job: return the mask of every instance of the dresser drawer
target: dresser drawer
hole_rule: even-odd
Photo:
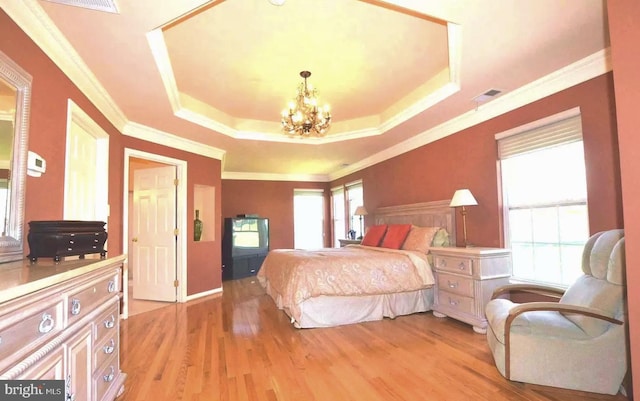
[[[104,396],[110,388],[117,380],[119,373],[118,353],[116,351],[107,362],[94,373],[93,380],[94,400],[102,400]]]
[[[471,259],[465,258],[460,258],[445,256],[436,255],[435,260],[435,265],[436,269],[441,270],[453,272],[460,274],[471,276],[473,275],[473,264]]]
[[[451,292],[439,290],[438,293],[438,303],[445,308],[452,310],[461,312],[467,314],[474,314],[474,299],[469,297],[462,296]]]
[[[117,332],[112,335],[114,336],[108,336],[101,342],[97,343],[94,347],[94,371],[98,370],[106,364],[108,360],[112,359],[113,355],[119,355],[119,345]]]
[[[110,307],[101,315],[95,320],[95,326],[94,339],[96,343],[101,342],[105,337],[109,336],[113,336],[118,333],[119,327],[118,323],[119,321],[118,315],[119,313],[119,306],[118,302],[114,302],[114,304]]]
[[[118,293],[119,289],[119,275],[115,273],[105,277],[99,278],[94,281],[82,286],[69,294],[67,302],[67,311],[69,323],[74,322],[92,312],[95,308],[103,303],[105,299]]]
[[[63,323],[63,301],[60,297],[56,302],[55,300],[46,305],[40,305],[20,311],[16,311],[0,317],[0,370],[6,368],[5,363],[26,353],[58,335],[64,327]]]
[[[439,272],[437,276],[438,278],[438,288],[443,290],[449,292],[464,296],[473,297],[474,295],[474,282],[473,278],[456,275]]]

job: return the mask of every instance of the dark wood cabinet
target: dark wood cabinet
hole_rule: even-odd
[[[266,253],[260,254],[245,256],[241,256],[230,258],[230,262],[224,263],[223,261],[223,280],[227,280],[243,278],[257,275],[262,263],[266,257]]]
[[[78,256],[83,259],[86,254],[99,253],[101,257],[105,258],[106,254],[104,247],[108,235],[104,227],[106,222],[97,221],[57,220],[59,221],[33,221],[29,222],[30,229],[27,238],[29,244],[30,250],[28,257],[34,262],[40,257],[53,257],[55,261],[60,261],[62,256]]]

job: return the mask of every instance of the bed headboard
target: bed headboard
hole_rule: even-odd
[[[395,206],[380,207],[374,213],[374,221],[376,225],[381,224],[412,224],[418,226],[437,226],[445,228],[449,234],[450,243],[451,247],[456,245],[456,237],[455,208],[449,207],[450,200],[435,201]]]

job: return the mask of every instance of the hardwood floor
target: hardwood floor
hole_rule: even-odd
[[[124,393],[118,401],[174,401],[178,400],[207,401],[221,400],[302,401],[464,400],[483,401],[517,400],[538,401],[626,400],[622,395],[608,396],[563,390],[506,381],[495,368],[484,335],[474,334],[470,326],[448,318],[440,319],[426,313],[373,322],[323,329],[294,329],[285,314],[277,308],[254,278],[224,282],[224,294],[182,304],[176,304],[134,316],[122,322],[121,357],[123,371],[128,374]]]

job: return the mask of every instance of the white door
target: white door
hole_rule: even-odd
[[[176,288],[174,284],[176,277],[176,187],[175,183],[176,175],[176,166],[171,166],[135,170],[133,176],[133,235],[132,250],[135,254],[130,267],[133,271],[133,298],[160,301],[176,302]]]

